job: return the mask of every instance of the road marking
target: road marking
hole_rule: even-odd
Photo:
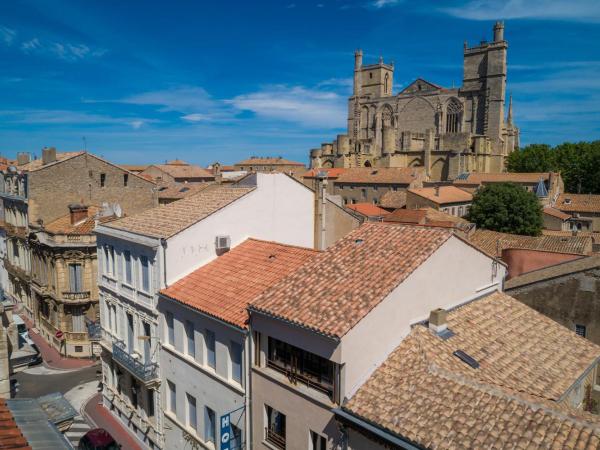
[[[73,447],[74,449],[78,448],[79,441],[85,434],[85,433],[91,429],[90,426],[80,414],[73,419],[75,420],[69,429],[65,434],[66,437]]]

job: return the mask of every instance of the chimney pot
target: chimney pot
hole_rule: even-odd
[[[49,164],[50,163],[56,161],[56,148],[54,147],[50,147],[48,148],[44,148],[42,151],[42,161],[43,165]]]
[[[441,333],[447,329],[447,311],[441,308],[436,309],[431,311],[429,319],[429,328],[437,333]]]
[[[88,218],[88,206],[81,204],[69,204],[70,218],[70,222],[72,226]]]
[[[440,189],[439,185],[436,185],[435,188],[435,196],[438,197],[439,197],[439,193]]]

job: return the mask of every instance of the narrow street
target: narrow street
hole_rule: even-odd
[[[15,374],[10,378],[18,382],[17,389],[15,398],[34,398],[54,392],[66,393],[77,386],[92,381],[101,379],[100,366],[96,365],[78,370],[70,371],[61,371],[47,368],[43,365],[39,365]]]

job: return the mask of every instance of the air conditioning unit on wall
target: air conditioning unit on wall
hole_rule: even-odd
[[[218,252],[222,252],[230,250],[231,242],[230,236],[226,235],[218,235],[215,239],[215,247]]]

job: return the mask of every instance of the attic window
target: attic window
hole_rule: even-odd
[[[183,192],[181,193],[189,191],[190,188],[188,187],[184,187],[182,188],[181,188],[179,192]]]
[[[167,189],[167,187],[163,186],[164,187],[160,187],[159,190],[159,191],[163,191]]]
[[[567,204],[571,204],[571,199],[569,198],[565,198],[564,203]]]
[[[354,240],[355,244],[360,245],[364,243],[364,240],[359,238],[360,239],[356,239],[355,242]]]
[[[373,74],[371,73],[369,73],[370,80],[371,79],[373,78]]]
[[[417,88],[419,92],[420,91],[422,90],[422,85],[421,84],[417,84]]]
[[[377,170],[373,170],[371,173],[371,175],[375,175],[379,172]]]
[[[479,368],[479,364],[478,361],[465,352],[461,350],[457,350],[453,352],[454,357],[455,356],[465,363],[471,367],[475,369]]]

